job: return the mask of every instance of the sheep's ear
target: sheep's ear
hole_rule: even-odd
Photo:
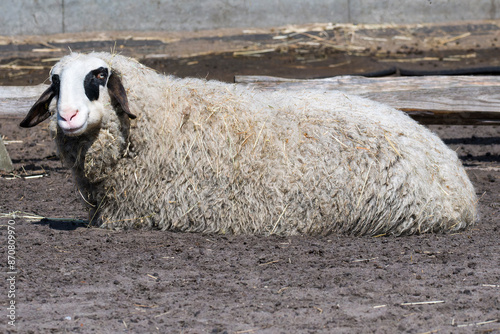
[[[132,119],[136,119],[136,116],[130,112],[127,95],[125,90],[118,75],[112,73],[108,80],[107,86],[109,94],[116,100],[121,107],[124,112]]]
[[[27,115],[20,124],[21,127],[27,128],[35,126],[49,117],[50,117],[49,107],[52,100],[58,93],[58,85],[52,84],[46,91],[45,90],[29,111]]]

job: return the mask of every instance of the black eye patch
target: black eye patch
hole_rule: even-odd
[[[99,86],[105,86],[108,75],[108,68],[101,67],[92,71],[87,74],[84,80],[84,87],[86,95],[90,101],[96,101],[99,97]]]
[[[60,79],[59,75],[55,74],[53,76],[52,74],[51,83],[52,89],[54,93],[55,96],[57,96],[59,95],[60,85]]]

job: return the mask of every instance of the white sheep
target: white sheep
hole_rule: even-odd
[[[436,136],[401,112],[381,104],[337,91],[265,92],[238,85],[197,79],[183,79],[161,75],[129,58],[108,53],[71,54],[60,60],[51,71],[51,86],[32,107],[20,126],[32,127],[50,116],[50,100],[58,97],[51,126],[61,158],[73,171],[79,191],[90,208],[90,221],[103,227],[122,228],[140,227],[196,232],[275,234],[281,235],[342,233],[355,235],[406,234],[460,230],[474,223],[476,216],[476,194],[457,156]]]

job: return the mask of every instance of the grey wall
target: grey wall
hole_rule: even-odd
[[[318,22],[349,23],[417,23],[496,19],[500,17],[500,0],[141,0],[125,0],[119,1],[103,0],[0,0],[0,35],[49,34],[68,32],[81,32],[119,30],[138,30],[189,31],[235,27],[267,27]]]

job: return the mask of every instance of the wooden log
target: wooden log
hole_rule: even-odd
[[[235,76],[235,82],[242,83],[255,88],[275,90],[279,89],[296,90],[314,89],[327,90],[339,90],[351,94],[363,96],[389,105],[408,113],[411,117],[423,124],[492,125],[500,125],[500,77],[494,76],[446,76],[370,78],[354,76],[343,76],[321,79],[301,80],[262,76]]]
[[[49,86],[44,84],[42,84],[35,86],[0,86],[0,117],[24,117],[34,103]]]
[[[322,79],[302,80],[262,76],[235,76],[235,82],[261,89],[272,89],[303,90],[307,89],[340,90],[348,93],[363,96],[390,105],[407,113],[413,118],[423,124],[494,125],[500,125],[500,77],[492,76],[442,76],[369,78],[353,76],[342,76]],[[0,86],[0,117],[24,117],[33,104],[48,86],[43,84],[36,86]]]

